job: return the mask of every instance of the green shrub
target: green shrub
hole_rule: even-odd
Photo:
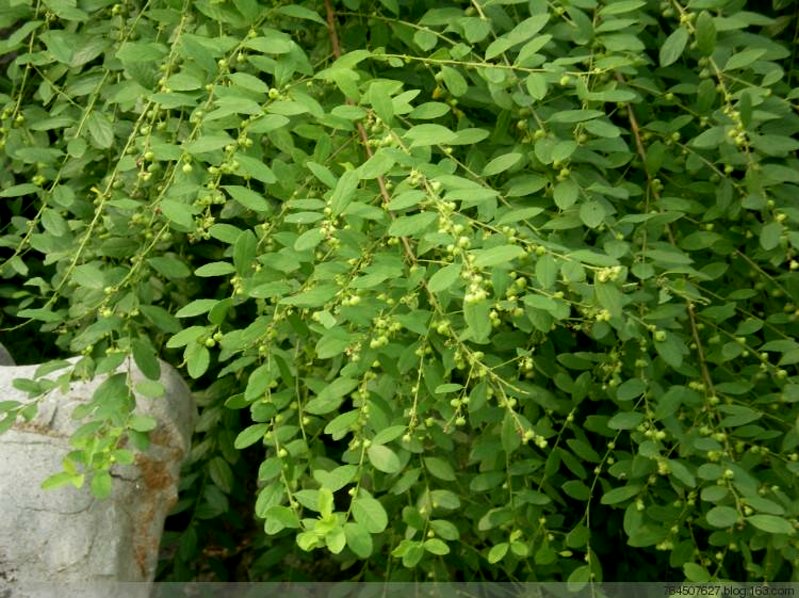
[[[64,467],[46,485],[90,483],[100,497],[110,491],[109,467],[145,445],[151,422],[129,417],[131,392],[160,397],[158,356],[183,369],[196,388],[202,416],[165,548],[162,578],[510,580],[799,580],[797,463],[799,267],[796,52],[796,2],[776,1],[768,17],[760,3],[730,0],[667,1],[528,0],[263,3],[253,0],[125,0],[1,0],[2,263],[3,330],[53,336],[60,356],[83,355],[53,384],[110,371],[130,355],[151,380],[138,386],[106,384],[82,414],[87,423]],[[46,381],[18,381],[32,396],[31,404],[0,403],[2,428],[31,413]],[[212,571],[198,565],[203,548]]]

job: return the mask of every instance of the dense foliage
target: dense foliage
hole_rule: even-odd
[[[158,356],[181,368],[195,388],[202,415],[164,547],[162,579],[208,578],[273,579],[601,580],[799,580],[799,371],[799,207],[796,2],[730,0],[477,0],[473,1],[313,0],[300,4],[251,0],[0,0],[0,216],[0,262],[3,342],[31,360],[82,354],[74,368],[60,361],[43,369],[62,373],[56,381],[17,381],[32,396],[30,404],[0,402],[1,428],[33,413],[36,396],[54,384],[111,371],[130,355],[151,380],[132,387],[122,376],[105,385],[79,416],[86,420],[63,467],[46,485],[89,483],[99,497],[111,491],[109,468],[146,444],[151,421],[130,415],[133,392],[143,401],[160,397]]]

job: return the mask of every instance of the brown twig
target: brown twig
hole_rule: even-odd
[[[332,4],[332,0],[324,0],[327,26],[333,55],[337,60],[342,54],[341,47],[335,23],[336,18],[334,9]],[[371,158],[373,153],[369,144],[369,138],[365,128],[361,122],[357,122],[356,127],[367,159]],[[383,176],[378,176],[377,180],[384,206],[387,206],[391,199]],[[416,263],[416,258],[406,237],[400,237],[407,256],[411,263]],[[351,100],[347,97],[346,104],[352,104]],[[393,219],[394,215],[388,211],[390,217]]]
[[[335,25],[335,14],[331,0],[324,0],[324,3],[326,11],[327,25],[331,43],[332,50],[335,58],[339,58],[342,54],[338,37]]]
[[[707,391],[711,396],[715,395],[714,385],[707,364],[698,330],[697,319],[692,301],[687,301],[687,309],[691,331],[703,379]],[[659,192],[652,184],[652,177],[646,168],[646,150],[644,146],[638,123],[631,105],[627,104],[628,119],[637,150],[643,164],[650,190],[656,201],[660,199]],[[677,245],[675,236],[670,226],[666,225],[666,230],[670,243],[675,246]],[[623,76],[617,72],[616,77],[621,83],[625,83]]]

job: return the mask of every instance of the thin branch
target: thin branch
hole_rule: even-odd
[[[326,12],[326,21],[332,50],[334,57],[338,59],[342,54],[341,47],[335,24],[336,20],[336,15],[332,4],[332,0],[324,0]],[[367,159],[371,158],[373,153],[369,144],[369,138],[365,128],[361,122],[357,122],[356,127]],[[384,206],[388,205],[391,199],[383,176],[378,176],[377,180],[381,196]],[[400,237],[406,254],[411,263],[415,264],[417,260],[406,237]],[[352,104],[351,100],[347,97],[346,104]],[[389,216],[393,219],[394,215],[389,211]]]
[[[706,361],[702,344],[698,331],[697,318],[692,301],[687,301],[687,309],[692,336],[696,347],[696,351],[704,383],[707,391],[711,396],[715,395],[714,387],[711,375]],[[632,108],[628,103],[627,110],[630,127],[636,146],[639,155],[643,163],[649,187],[655,199],[659,200],[659,191],[652,184],[653,180],[650,174],[646,169],[646,152],[640,132],[640,128]],[[670,226],[666,224],[666,231],[668,235],[670,243],[675,246],[677,245],[675,236]],[[620,82],[625,83],[625,81],[621,74],[617,73],[616,76]]]

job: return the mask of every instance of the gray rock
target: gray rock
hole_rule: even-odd
[[[61,469],[62,459],[71,449],[68,438],[82,422],[70,418],[73,408],[90,400],[95,390],[108,376],[99,376],[90,382],[71,382],[67,391],[53,390],[41,400],[37,416],[29,422],[18,422],[0,438],[0,596],[3,584],[94,582],[148,582],[153,581],[165,516],[176,501],[180,466],[189,449],[196,409],[186,384],[175,370],[161,362],[161,382],[166,390],[165,396],[157,399],[136,396],[136,413],[152,416],[159,424],[151,433],[151,444],[145,453],[137,453],[134,465],[114,468],[112,497],[104,500],[95,500],[86,484],[80,489],[68,486],[52,490],[41,490],[41,481]],[[4,400],[28,401],[27,394],[14,388],[12,383],[15,378],[33,378],[37,366],[0,367],[0,397]],[[134,384],[145,378],[132,362],[125,362],[115,373],[129,372]],[[55,379],[66,369],[46,376]]]
[[[15,361],[11,355],[1,343],[0,346],[0,367],[5,366],[15,366]]]

